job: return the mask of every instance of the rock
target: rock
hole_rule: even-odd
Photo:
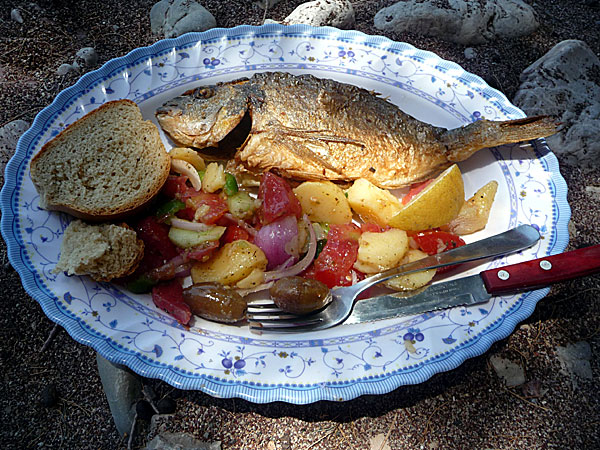
[[[138,419],[145,421],[150,421],[155,412],[151,405],[148,401],[144,400],[139,400],[136,404],[136,411]]]
[[[19,10],[15,8],[11,10],[11,20],[12,20],[20,24],[22,24],[24,21],[21,14]]]
[[[141,396],[142,385],[138,376],[123,366],[114,364],[107,360],[99,354],[97,354],[97,365],[105,395],[106,395],[112,416],[118,431],[122,436],[126,433],[130,432],[135,416],[135,405],[137,401]]]
[[[51,407],[57,404],[59,398],[55,384],[48,384],[42,389],[40,396],[40,404],[45,407]]]
[[[22,135],[29,127],[29,123],[22,120],[16,120],[8,123],[0,129],[0,185],[3,185],[4,181],[4,170],[6,165],[15,152],[17,145],[19,139]]]
[[[159,414],[171,414],[175,412],[176,408],[176,403],[172,398],[168,397],[164,397],[158,402],[157,407]]]
[[[260,0],[256,2],[254,3],[263,9],[268,8],[269,8],[279,3],[282,0]]]
[[[375,435],[370,438],[369,443],[369,450],[392,450],[388,442],[388,438],[385,434],[381,433]]]
[[[79,68],[78,65],[73,65],[65,63],[60,66],[57,70],[57,74],[63,76],[68,74],[69,72],[77,70]]]
[[[546,138],[548,144],[555,153],[562,155],[565,162],[586,172],[600,166],[600,88],[600,60],[584,41],[577,40],[567,40],[559,43],[546,54],[524,70],[521,76],[521,84],[512,102],[530,115],[546,114],[556,116],[562,124],[563,130],[553,136]]]
[[[98,56],[94,48],[90,47],[86,47],[79,50],[76,54],[75,64],[79,66],[94,67],[98,62]]]
[[[151,31],[157,35],[162,35],[166,38],[172,38],[177,37],[188,32],[201,32],[216,27],[216,20],[212,14],[198,2],[191,0],[161,0],[152,7],[150,13]]]
[[[591,348],[588,342],[584,341],[581,341],[574,344],[569,344],[565,347],[557,346],[556,350],[559,361],[561,365],[561,372],[571,378],[573,388],[576,388],[578,384],[577,381],[578,378],[591,380],[593,376],[590,362],[592,355]]]
[[[397,3],[382,9],[375,15],[374,22],[375,27],[381,30],[401,33],[406,32],[418,33],[429,36],[433,36],[456,43],[466,45],[482,44],[498,38],[514,38],[530,34],[538,28],[539,24],[533,8],[520,0],[494,0],[480,1],[456,0],[441,6],[439,1],[433,0],[410,0]]]
[[[351,3],[347,0],[317,0],[304,3],[300,5],[288,16],[284,19],[283,23],[290,25],[297,24],[304,24],[314,26],[330,26],[342,29],[349,29],[354,27],[355,23],[355,14]]]
[[[509,360],[496,356],[492,356],[490,359],[492,366],[497,375],[504,381],[507,387],[514,387],[522,384],[526,381],[523,368],[517,364]]]
[[[220,441],[214,442],[203,442],[197,439],[192,434],[181,432],[176,433],[172,432],[166,432],[154,437],[146,446],[146,450],[221,450],[221,445]]]

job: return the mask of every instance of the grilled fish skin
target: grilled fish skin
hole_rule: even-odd
[[[462,161],[483,148],[549,136],[555,133],[557,124],[549,117],[534,117],[501,122],[481,120],[460,128],[449,130],[424,123],[404,113],[396,106],[364,89],[328,79],[320,79],[310,75],[295,75],[278,72],[255,73],[251,78],[197,88],[167,102],[156,111],[157,120],[165,132],[179,145],[203,148],[216,145],[241,122],[246,113],[250,115],[252,124],[249,135],[235,154],[235,161],[245,170],[256,173],[272,170],[288,178],[304,180],[352,181],[362,177],[382,188],[398,188],[433,177],[454,163]]]

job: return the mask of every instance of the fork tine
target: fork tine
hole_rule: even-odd
[[[302,317],[297,317],[298,320],[293,321],[289,320],[276,320],[272,322],[257,322],[249,321],[249,327],[251,331],[268,332],[276,332],[287,333],[300,332],[313,330],[324,320],[321,318],[310,318],[302,320]]]

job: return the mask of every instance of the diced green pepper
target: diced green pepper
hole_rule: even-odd
[[[237,182],[235,178],[232,174],[228,173],[225,173],[225,184],[223,188],[223,190],[228,197],[235,195],[238,191],[238,186]]]
[[[136,279],[129,282],[125,287],[131,292],[137,294],[141,294],[149,292],[152,288],[152,287],[158,283],[157,281],[151,278],[144,274],[143,274]]]
[[[319,255],[322,251],[324,247],[327,242],[327,239],[322,239],[317,241],[317,245],[316,249],[315,258],[319,256]]]
[[[194,247],[208,241],[216,241],[222,236],[226,229],[226,227],[214,226],[205,231],[199,231],[187,230],[175,227],[171,227],[168,234],[169,239],[177,246],[183,248],[187,248]]]
[[[186,208],[186,204],[182,201],[178,199],[171,199],[157,208],[156,215],[157,217],[162,218],[173,215],[177,212],[181,210]]]
[[[227,197],[227,202],[229,210],[231,214],[240,219],[247,219],[251,217],[256,209],[257,208],[255,200],[248,193],[244,191],[240,191],[235,194]]]
[[[200,180],[202,181],[205,175],[206,171],[204,170],[197,170]]]

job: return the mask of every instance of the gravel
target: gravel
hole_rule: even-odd
[[[198,392],[182,392],[157,380],[143,380],[156,394],[157,402],[176,403],[175,413],[153,417],[153,426],[142,420],[131,447],[142,448],[159,431],[188,432],[201,441],[220,442],[223,449],[400,449],[518,449],[600,449],[600,395],[598,388],[600,337],[600,317],[597,313],[600,278],[594,276],[556,286],[538,305],[533,315],[508,338],[494,344],[485,355],[468,360],[451,372],[438,374],[420,385],[401,387],[383,397],[367,396],[343,403],[323,402],[299,407],[282,403],[258,405],[238,399],[217,399]],[[4,448],[103,449],[127,448],[129,438],[118,435],[97,373],[95,351],[76,342],[61,328],[41,352],[54,325],[22,288],[18,274],[8,265],[4,243],[0,246],[2,298],[0,302],[0,417],[2,421],[0,441]],[[85,1],[41,0],[4,3],[0,23],[0,127],[18,118],[29,122],[63,89],[73,84],[85,72],[135,48],[156,42],[150,31],[149,12],[155,1]],[[521,71],[563,39],[583,39],[600,55],[598,2],[558,0],[526,1],[538,11],[542,27],[532,36],[474,47],[476,58],[464,47],[413,34],[388,35],[391,39],[408,42],[460,64],[512,98],[517,89]],[[569,201],[573,210],[570,249],[599,243],[600,198],[589,193],[600,185],[600,173],[585,174],[563,165],[562,172],[569,186]],[[260,24],[265,16],[263,10],[248,0],[230,1],[208,0],[201,3],[214,15],[219,26],[228,27],[243,24]],[[587,341],[591,349],[592,379],[579,378],[575,388],[569,376],[562,372],[556,348]],[[524,369],[526,385],[507,388],[490,365],[492,355],[511,361]],[[379,9],[394,2],[390,0],[353,1],[358,30],[374,35],[373,17]],[[61,64],[72,64],[78,51],[88,46],[96,50],[99,65],[58,74]],[[280,2],[267,11],[266,17],[281,21],[303,1],[299,0]],[[11,9],[17,9],[24,22],[11,19]]]

